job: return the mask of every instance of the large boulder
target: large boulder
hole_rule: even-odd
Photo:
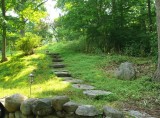
[[[79,116],[90,117],[95,117],[100,114],[99,113],[98,111],[94,106],[90,105],[82,105],[78,107],[75,113],[77,113],[75,114]]]
[[[34,115],[43,116],[50,115],[52,112],[52,108],[50,103],[50,105],[40,100],[37,100],[33,102],[32,107],[32,111]]]
[[[119,111],[108,106],[105,106],[103,109],[103,113],[105,117],[114,118],[124,118],[124,117],[123,113]]]
[[[118,79],[131,80],[133,80],[136,76],[136,72],[134,67],[132,63],[126,62],[125,63],[121,63],[119,67],[116,71],[115,74]]]
[[[5,107],[8,112],[15,112],[19,110],[20,110],[20,106],[23,101],[27,99],[27,97],[20,94],[15,94],[6,98],[5,99]]]
[[[70,100],[69,99],[67,96],[56,96],[56,97],[52,99],[52,107],[57,111],[61,111],[63,109],[63,105]]]
[[[22,113],[22,114],[26,115],[30,115],[33,114],[32,111],[32,103],[36,100],[38,99],[31,98],[29,99],[28,99],[22,102],[21,107],[20,105],[20,109]]]

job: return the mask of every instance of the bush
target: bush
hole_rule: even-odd
[[[34,50],[34,48],[39,46],[42,38],[36,35],[37,34],[28,33],[30,32],[26,33],[24,37],[20,38],[16,43],[16,47],[20,50],[21,50],[26,54],[24,55],[29,55],[34,53],[33,48]]]

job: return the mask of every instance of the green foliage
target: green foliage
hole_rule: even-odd
[[[156,48],[152,49],[154,46],[152,38],[158,36],[155,34],[156,28],[154,23],[156,19],[155,18],[155,13],[154,2],[150,0],[150,7],[148,7],[148,1],[136,0],[138,1],[132,0],[128,1],[122,0],[105,0],[101,1],[97,0],[89,0],[85,1],[81,0],[78,1],[74,0],[57,0],[57,7],[63,10],[66,13],[59,18],[58,18],[55,24],[57,36],[60,40],[80,40],[81,36],[85,37],[85,51],[88,52],[105,52],[114,53],[112,52],[120,53],[124,53],[128,55],[137,56],[146,56],[155,54]],[[149,10],[151,11],[151,15],[148,15]],[[135,48],[136,45],[136,50]]]
[[[34,50],[34,48],[39,46],[41,41],[41,37],[40,37],[35,34],[29,33],[30,32],[26,33],[26,35],[18,40],[17,40],[16,44],[17,48],[23,51],[26,55],[33,54],[34,52],[33,48]]]

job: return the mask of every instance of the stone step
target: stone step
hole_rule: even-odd
[[[64,81],[72,84],[79,84],[83,83],[83,81],[78,79],[69,79],[71,80],[66,80]]]
[[[59,53],[53,53],[46,51],[46,54],[52,56],[56,56],[61,54]]]
[[[57,58],[53,58],[52,62],[62,62],[63,60],[64,59]]]
[[[52,65],[49,67],[58,68],[64,68],[66,66],[63,64],[57,63]]]
[[[57,70],[53,70],[53,72],[70,72],[68,70],[58,69]]]
[[[54,72],[54,74],[58,77],[71,77],[71,74],[68,72],[61,71],[59,72]]]
[[[86,90],[90,90],[95,88],[96,87],[84,84],[73,84],[72,87],[79,89]]]
[[[83,91],[83,94],[87,95],[88,97],[95,98],[99,96],[106,96],[112,94],[112,93],[108,91],[98,90],[85,90],[87,91]]]
[[[74,79],[71,77],[60,77],[63,81],[72,80]]]
[[[56,58],[61,58],[61,56],[59,55],[50,55],[53,59]]]

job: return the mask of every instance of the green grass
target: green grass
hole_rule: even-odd
[[[48,97],[52,97],[56,95],[67,95],[73,100],[79,103],[84,104],[91,104],[96,106],[100,109],[105,105],[110,105],[118,107],[122,107],[122,103],[124,102],[128,103],[132,101],[138,103],[139,107],[144,108],[151,108],[155,109],[159,104],[160,98],[159,94],[160,90],[160,84],[151,82],[150,77],[146,76],[142,76],[132,81],[127,81],[115,79],[113,75],[115,73],[106,71],[106,67],[111,68],[110,65],[115,63],[120,64],[121,62],[130,61],[136,64],[144,64],[149,62],[152,63],[151,58],[137,58],[118,55],[102,54],[88,54],[77,51],[78,45],[71,42],[61,42],[63,43],[51,44],[47,45],[37,49],[35,54],[30,56],[24,56],[20,53],[18,53],[12,57],[10,57],[8,62],[2,63],[0,65],[0,73],[1,71],[0,77],[1,81],[0,82],[0,97],[7,96],[16,93],[20,93],[25,95],[29,97],[29,79],[28,75],[33,72],[35,76],[34,78],[34,82],[32,86],[32,97],[37,97],[41,98]],[[89,84],[94,86],[98,89],[110,91],[114,94],[107,96],[103,97],[99,97],[95,99],[91,99],[82,94],[82,90],[78,90],[71,87],[71,85],[62,81],[53,74],[51,68],[49,68],[49,65],[52,64],[51,58],[45,54],[46,49],[52,52],[58,52],[63,56],[64,62],[67,66],[66,68],[72,73],[73,77],[84,80],[84,83]]]
[[[64,42],[54,45],[54,48],[51,46],[47,48],[52,52],[59,52],[62,56],[64,59],[67,66],[67,68],[72,74],[75,78],[81,79],[85,81],[85,83],[92,85],[96,87],[96,89],[99,89],[113,92],[114,93],[110,96],[91,101],[90,103],[100,107],[106,104],[116,105],[125,101],[126,102],[132,101],[135,102],[143,108],[149,107],[150,108],[153,106],[157,108],[159,104],[160,100],[159,91],[160,93],[160,84],[151,82],[151,77],[146,75],[141,76],[136,79],[137,80],[131,81],[119,80],[114,77],[114,73],[113,72],[109,73],[105,71],[104,67],[110,67],[110,65],[115,63],[118,65],[122,62],[128,61],[138,65],[139,64],[144,64],[144,65],[149,63],[152,67],[148,71],[154,72],[155,63],[152,61],[152,57],[144,58],[140,58],[124,56],[120,55],[102,54],[89,54],[78,52],[77,53],[77,49],[78,45],[73,43],[74,42],[65,43],[67,42]],[[86,97],[82,96],[85,98],[81,98],[83,102],[86,102]],[[148,72],[144,73],[145,74]]]

